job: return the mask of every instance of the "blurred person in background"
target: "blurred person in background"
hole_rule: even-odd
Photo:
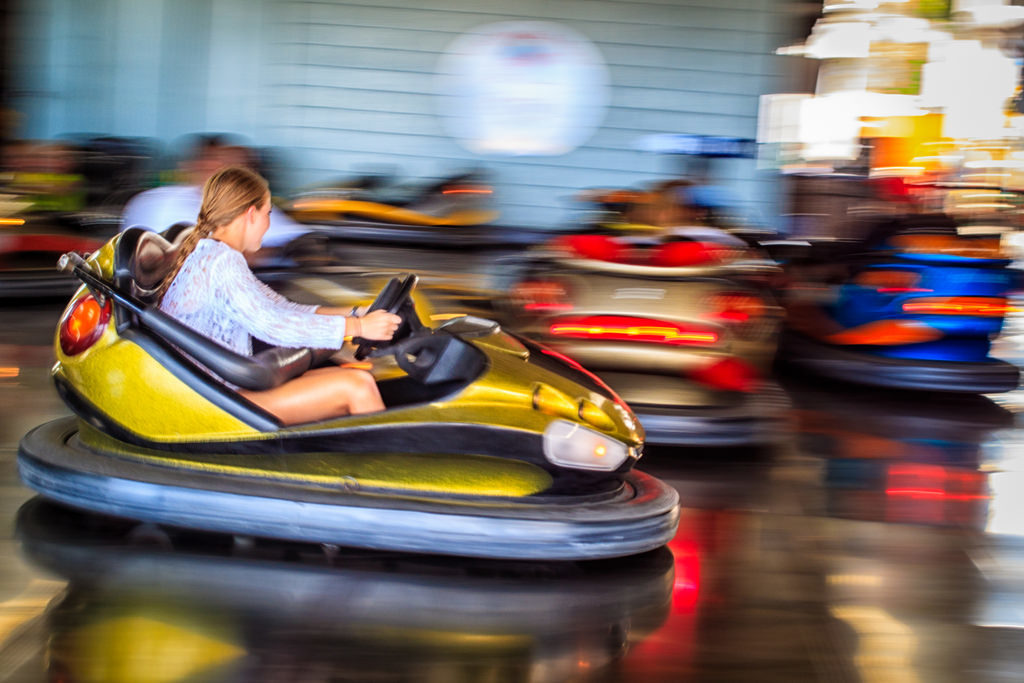
[[[703,240],[740,246],[744,244],[742,240],[715,225],[712,214],[700,200],[700,195],[694,193],[702,187],[689,179],[670,179],[656,184],[651,188],[647,201],[635,203],[628,211],[626,217],[629,222],[661,227],[665,236],[677,235],[697,240]]]
[[[66,212],[81,210],[85,205],[85,179],[78,169],[75,149],[61,142],[45,141],[16,140],[5,144],[3,156],[3,179],[5,192],[11,194],[28,203],[24,210],[33,211]]]
[[[140,227],[159,232],[179,223],[194,223],[202,202],[202,189],[205,183],[216,171],[229,166],[238,166],[254,169],[255,163],[252,152],[246,146],[237,144],[226,135],[201,135],[196,138],[184,160],[179,165],[180,183],[155,188],[139,193],[127,203],[122,215],[122,230],[132,227]],[[276,248],[309,231],[308,227],[294,221],[281,211],[274,211],[271,215],[269,230],[263,240],[264,247]]]
[[[689,181],[681,179],[673,179],[657,183],[651,187],[644,200],[636,202],[627,209],[625,216],[628,222],[665,228],[696,224],[700,223],[700,217],[686,199],[686,190],[692,185]]]

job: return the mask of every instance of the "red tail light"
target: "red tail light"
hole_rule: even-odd
[[[675,241],[653,247],[633,246],[627,241],[622,241],[606,235],[588,234],[570,236],[559,238],[551,244],[555,247],[561,249],[576,257],[614,263],[626,263],[634,265],[661,267],[683,267],[714,264],[719,263],[730,250],[726,247],[718,244],[693,241]]]
[[[758,373],[752,366],[734,357],[726,357],[705,366],[690,374],[691,378],[713,388],[731,391],[749,392],[754,390],[758,383]]]
[[[602,235],[573,235],[567,237],[559,238],[554,244],[569,251],[574,255],[582,258],[610,262],[617,262],[623,260],[625,250],[623,245],[610,236]]]
[[[721,245],[691,241],[678,241],[664,244],[652,251],[650,258],[651,265],[662,267],[679,267],[705,265],[719,262],[725,250]]]
[[[627,190],[617,189],[604,192],[597,192],[588,196],[592,201],[609,204],[618,204],[641,203],[649,201],[649,194],[631,190]]]
[[[990,317],[1002,317],[1016,309],[1007,303],[1007,299],[1000,297],[962,296],[958,297],[927,297],[917,298],[903,303],[902,310],[908,313],[949,315],[964,315]]]
[[[109,300],[102,305],[91,295],[86,295],[77,301],[62,320],[59,326],[59,343],[62,351],[65,355],[70,356],[83,352],[94,344],[102,335],[109,321],[111,310],[111,306]]]
[[[572,310],[573,306],[568,300],[568,293],[565,287],[559,282],[546,280],[531,280],[518,283],[512,289],[510,293],[512,301],[526,312],[539,313],[564,312]]]
[[[695,325],[681,324],[648,318],[627,316],[598,315],[569,318],[561,318],[550,326],[550,334],[555,337],[619,341],[630,341],[674,345],[711,345],[718,341],[717,331]]]
[[[442,189],[442,194],[446,195],[461,194],[467,194],[488,195],[493,193],[493,191],[490,187],[484,186],[460,186]]]
[[[709,298],[708,304],[712,311],[712,317],[726,323],[745,323],[757,318],[763,314],[765,306],[764,302],[758,295],[742,292],[719,292]]]

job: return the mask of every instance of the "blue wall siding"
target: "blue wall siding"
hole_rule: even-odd
[[[754,137],[759,95],[781,89],[783,62],[772,53],[785,39],[788,18],[778,0],[522,0],[512,3],[483,0],[384,0],[377,2],[270,0],[25,0],[20,10],[24,28],[20,96],[14,105],[25,114],[21,133],[27,137],[51,137],[76,131],[148,136],[167,141],[189,132],[208,130],[232,131],[285,151],[293,187],[345,175],[367,167],[392,165],[409,177],[434,177],[472,165],[490,169],[498,186],[504,223],[552,227],[565,219],[572,206],[569,198],[584,187],[635,185],[665,178],[679,170],[678,160],[638,150],[638,139],[661,132]],[[509,158],[474,154],[460,147],[443,128],[434,78],[440,53],[462,33],[482,24],[512,20],[556,21],[589,38],[609,67],[610,99],[601,127],[580,148],[562,156]],[[751,215],[768,222],[777,214],[777,178],[757,172],[753,160],[730,162],[722,168]]]

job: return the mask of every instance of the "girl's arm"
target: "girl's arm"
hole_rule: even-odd
[[[236,257],[223,259],[221,266],[227,285],[224,291],[225,306],[250,335],[272,344],[289,347],[341,348],[345,336],[350,336],[347,323],[356,319],[338,315],[319,315],[317,307],[298,304],[283,297],[258,280],[248,268],[239,252]]]

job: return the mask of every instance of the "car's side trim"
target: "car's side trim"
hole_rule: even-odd
[[[1015,365],[998,359],[982,362],[939,361],[893,358],[831,346],[788,330],[782,336],[780,342],[780,361],[791,366],[823,376],[859,384],[897,388],[966,393],[998,393],[1015,390],[1020,383],[1020,371]]]
[[[662,482],[640,472],[629,472],[620,494],[599,501],[584,495],[582,502],[572,496],[542,498],[536,504],[504,502],[470,504],[440,501],[430,502],[384,496],[360,496],[342,491],[322,491],[313,498],[228,491],[157,480],[128,479],[114,466],[97,472],[39,457],[42,451],[67,449],[73,428],[68,420],[57,420],[30,431],[19,447],[19,469],[23,482],[51,500],[101,513],[157,523],[212,531],[389,550],[511,559],[590,559],[628,555],[660,547],[673,538],[678,521],[678,492]]]

